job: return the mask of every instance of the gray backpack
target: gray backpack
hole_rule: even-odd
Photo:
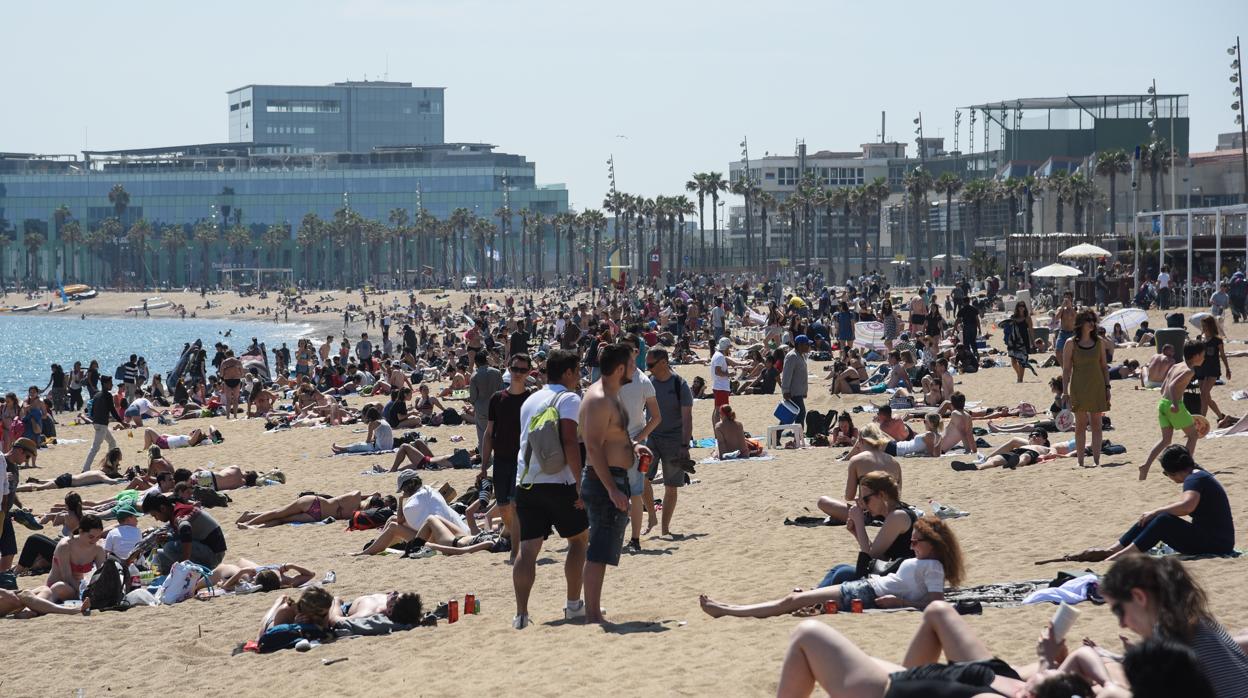
[[[531,457],[535,455],[542,473],[553,475],[562,471],[568,464],[564,453],[559,424],[560,420],[558,405],[561,398],[572,393],[567,390],[555,395],[543,408],[533,415],[528,424],[528,435],[523,455],[526,475],[530,465]]]

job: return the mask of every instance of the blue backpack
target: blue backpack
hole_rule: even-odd
[[[275,624],[264,632],[257,641],[257,648],[259,653],[268,653],[280,650],[293,648],[302,639],[307,639],[311,641],[319,641],[325,639],[328,633],[317,625],[308,623]]]

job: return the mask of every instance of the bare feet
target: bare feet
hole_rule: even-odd
[[[255,517],[255,513],[250,511],[244,511],[240,516],[235,522],[240,524],[245,521]]]
[[[699,603],[703,611],[714,618],[722,617],[725,613],[723,606],[711,600],[704,594],[699,595]]]
[[[1139,467],[1139,472],[1138,479],[1143,482],[1147,477],[1151,464],[1145,464]]]

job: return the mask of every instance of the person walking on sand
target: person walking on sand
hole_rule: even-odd
[[[807,335],[801,334],[794,337],[794,348],[787,353],[784,359],[781,377],[781,387],[783,398],[798,407],[798,411],[792,423],[804,426],[806,414],[805,399],[808,394],[808,375],[806,357],[810,350],[811,344]]]
[[[694,465],[689,453],[689,446],[692,439],[692,421],[693,397],[688,383],[671,369],[667,349],[655,348],[646,357],[661,416],[660,426],[651,433],[647,443],[655,457],[646,485],[648,490],[661,462],[663,473],[664,494],[661,518],[661,536],[673,535],[670,528],[680,489],[684,486],[688,473],[694,472]]]
[[[102,442],[107,441],[110,449],[117,448],[116,442],[109,429],[110,418],[120,423],[125,423],[125,419],[117,410],[112,395],[112,379],[105,375],[100,375],[100,390],[91,399],[89,406],[89,413],[94,431],[94,438],[83,464],[81,472],[86,472],[91,469],[92,464]]]
[[[582,476],[581,491],[589,523],[589,540],[584,573],[584,588],[587,623],[602,623],[601,594],[607,565],[618,566],[625,532],[629,523],[629,471],[636,467],[637,459],[650,456],[649,449],[642,444],[633,442],[628,429],[628,412],[619,400],[620,387],[632,381],[633,350],[623,343],[607,345],[600,354],[601,378],[587,390],[580,409],[579,419],[585,439],[587,465]]]
[[[574,391],[579,386],[580,374],[577,354],[562,350],[552,350],[546,360],[547,385],[532,395],[521,407],[520,418],[521,427],[516,498],[516,515],[520,529],[520,548],[514,562],[512,573],[517,608],[512,627],[522,629],[531,624],[528,602],[536,574],[536,563],[543,544],[553,528],[566,542],[565,576],[567,585],[567,601],[564,612],[565,621],[586,616],[585,603],[580,599],[588,542],[588,522],[576,476],[582,471],[581,454],[577,436],[581,399]],[[558,428],[565,465],[553,474],[544,471],[536,453],[528,453],[529,428],[535,416],[549,408],[558,411]],[[509,355],[514,357],[527,352],[515,351]]]
[[[1200,341],[1188,341],[1183,348],[1183,361],[1175,364],[1167,373],[1162,385],[1162,395],[1158,404],[1158,416],[1161,432],[1161,437],[1139,469],[1139,480],[1146,479],[1152,463],[1171,443],[1175,429],[1181,430],[1187,438],[1186,446],[1188,453],[1194,456],[1195,449],[1199,436],[1194,419],[1183,402],[1183,394],[1187,386],[1194,378],[1196,369],[1200,367],[1205,360],[1205,344]]]

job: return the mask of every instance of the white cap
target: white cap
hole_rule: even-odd
[[[720,352],[727,351],[731,346],[731,340],[726,337],[722,337],[718,343],[718,348]]]

